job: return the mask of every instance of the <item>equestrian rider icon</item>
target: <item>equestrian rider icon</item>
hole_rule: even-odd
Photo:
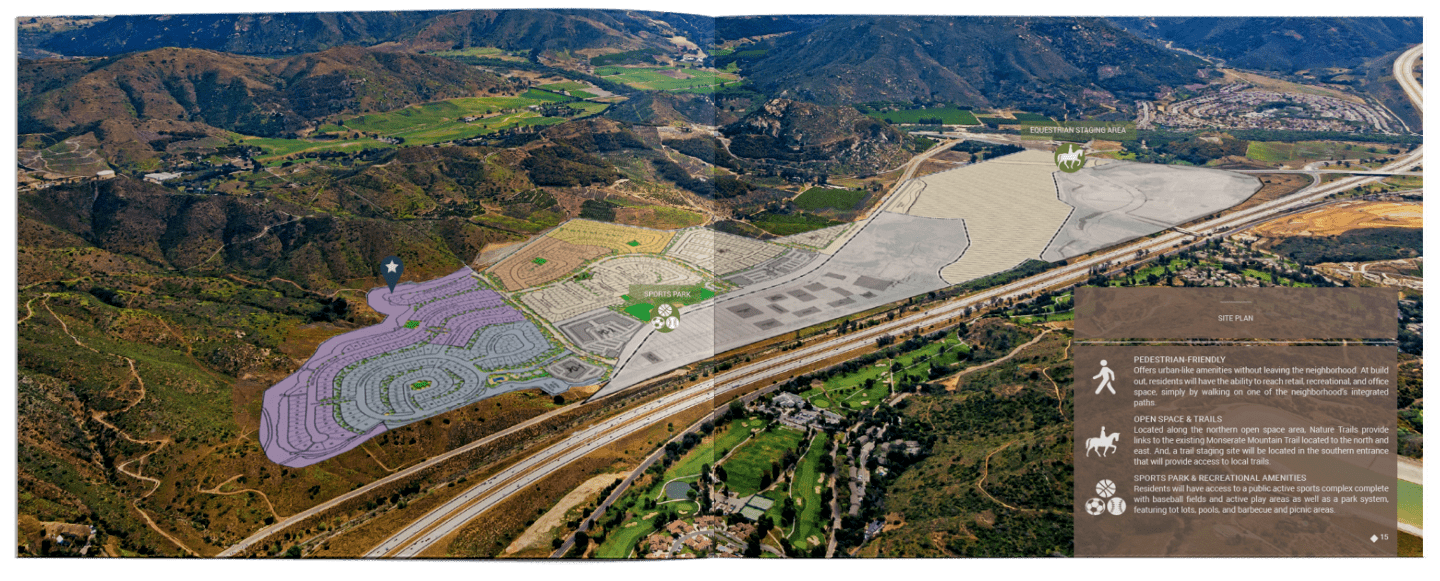
[[[1100,394],[1102,390],[1108,389],[1114,395],[1116,392],[1111,384],[1114,378],[1114,372],[1108,366],[1107,361],[1103,360],[1101,362],[1102,367],[1099,373],[1091,379],[1103,379],[1094,393]]]

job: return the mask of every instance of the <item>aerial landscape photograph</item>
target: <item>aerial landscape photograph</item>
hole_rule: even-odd
[[[1084,287],[1385,288],[1396,298],[1397,554],[1423,557],[1423,19],[1418,16],[989,16],[845,14],[725,16],[639,10],[548,8],[224,13],[45,14],[45,5],[20,6],[15,28],[15,555],[23,558],[494,559],[624,560],[1075,557],[1075,390],[1095,372],[1075,369],[1075,290]],[[1297,541],[1267,531],[1239,531],[1282,552]]]

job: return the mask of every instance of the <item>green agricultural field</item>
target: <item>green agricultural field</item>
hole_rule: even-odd
[[[795,499],[799,513],[792,531],[787,536],[795,547],[805,550],[813,547],[806,539],[812,535],[824,539],[824,523],[820,520],[821,500],[819,488],[822,484],[823,475],[819,472],[820,458],[827,453],[829,437],[826,433],[820,432],[811,443],[808,451],[797,465],[791,487],[791,497]]]
[[[777,236],[788,236],[840,224],[841,222],[806,213],[793,214],[787,215],[763,213],[751,219],[750,223],[755,226]]]
[[[895,124],[919,124],[921,119],[940,118],[945,125],[980,125],[980,122],[971,110],[958,108],[953,105],[943,107],[908,109],[896,111],[876,112],[866,113],[871,117]]]
[[[566,91],[572,92],[579,91],[587,91],[592,88],[589,84],[577,81],[562,81],[564,82],[553,83],[542,85],[538,88],[553,92]]]
[[[466,97],[428,103],[383,113],[369,114],[345,120],[343,125],[327,125],[321,128],[321,132],[359,131],[404,139],[406,145],[423,145],[469,138],[519,126],[556,124],[565,121],[561,118],[546,117],[525,108],[547,102],[568,101],[570,97],[532,89],[520,97]],[[576,103],[576,107],[588,114],[603,110],[607,105],[591,103]],[[468,122],[464,121],[465,116],[479,118]]]
[[[797,207],[810,211],[820,211],[828,208],[843,211],[852,211],[857,209],[868,193],[864,191],[843,189],[821,188],[809,188],[794,200]]]
[[[788,428],[775,428],[770,431],[759,433],[735,452],[723,465],[727,474],[726,484],[733,494],[745,496],[759,492],[761,488],[762,473],[771,469],[773,463],[779,460],[786,450],[796,450],[803,440],[804,434],[800,431]]]
[[[393,145],[369,138],[338,140],[321,140],[241,137],[238,143],[259,148],[264,152],[255,158],[261,162],[279,161],[283,157],[299,153],[330,151],[350,153],[366,149],[383,148],[393,148]]]
[[[523,97],[465,97],[421,104],[383,113],[369,114],[347,119],[342,129],[346,129],[391,135],[414,130],[418,127],[443,123],[467,116],[480,116],[504,112],[508,110],[521,109],[530,105],[538,104],[539,100]],[[322,131],[336,127],[327,125]]]
[[[552,83],[538,87],[547,91],[556,92],[564,91],[572,97],[587,99],[596,97],[596,95],[588,91],[591,87],[587,84],[576,81],[564,81],[566,82]]]
[[[519,97],[537,101],[552,102],[561,102],[568,101],[572,98],[557,93],[538,89],[529,89]]]
[[[641,90],[676,91],[709,91],[718,86],[738,81],[738,77],[732,74],[692,69],[683,69],[675,67],[636,67],[604,66],[596,69],[596,74],[609,80],[622,83]],[[674,77],[666,72],[688,77],[682,79]]]
[[[1258,161],[1274,163],[1297,161],[1308,161],[1361,158],[1373,155],[1365,147],[1351,146],[1347,150],[1347,144],[1334,142],[1316,141],[1306,141],[1292,143],[1251,141],[1247,149],[1246,157]]]
[[[565,81],[561,82],[540,85],[540,88],[552,91],[584,90],[589,88],[589,85],[578,81]]]

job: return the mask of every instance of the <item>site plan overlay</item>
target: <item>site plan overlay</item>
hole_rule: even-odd
[[[575,219],[545,233],[480,274],[466,268],[444,278],[369,291],[369,306],[388,317],[383,323],[327,340],[300,370],[266,392],[261,441],[271,459],[288,466],[304,466],[340,454],[385,431],[509,391],[536,388],[555,395],[577,386],[603,384],[595,397],[604,397],[737,347],[1013,268],[1026,260],[1059,261],[1163,230],[1240,203],[1261,187],[1257,178],[1233,172],[1096,159],[1074,174],[1057,170],[1048,151],[1029,150],[903,182],[874,214],[860,222],[773,241],[755,240],[702,227],[665,231]],[[627,294],[633,285],[701,286],[706,299],[680,308],[684,324],[672,333],[659,333],[648,324],[651,305]]]

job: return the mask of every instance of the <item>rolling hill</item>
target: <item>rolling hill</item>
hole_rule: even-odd
[[[667,125],[678,122],[711,125],[715,124],[716,111],[714,102],[708,95],[692,93],[678,93],[659,92],[655,93],[642,93],[616,105],[606,112],[606,116],[625,122],[646,125]]]
[[[446,49],[485,46],[516,50],[574,50],[590,48],[632,49],[648,44],[666,44],[671,36],[685,36],[698,43],[707,42],[714,32],[713,18],[682,14],[612,10],[480,10],[472,11],[409,11],[261,14],[123,15],[83,28],[56,33],[38,45],[45,50],[71,56],[108,56],[167,47],[196,48],[238,54],[266,56],[289,55],[323,51],[338,46],[371,46],[385,44],[401,49]]]
[[[736,156],[781,165],[800,165],[814,169],[844,167],[858,172],[877,171],[894,165],[904,157],[905,136],[884,122],[863,115],[851,107],[832,107],[785,99],[772,99],[738,121],[722,128],[722,132],[731,139],[730,152]]]
[[[1201,54],[1225,59],[1227,66],[1288,72],[1317,67],[1354,67],[1365,61],[1422,41],[1421,18],[1357,18],[1173,17],[1126,17],[1110,19],[1116,24],[1139,35],[1173,43]]]
[[[978,106],[1019,107],[1056,116],[1082,109],[1087,103],[1111,101],[1124,106],[1129,97],[1147,97],[1166,87],[1195,82],[1204,64],[1197,59],[1166,51],[1098,19],[1072,18],[877,16],[833,19],[808,32],[792,34],[774,41],[774,48],[744,71],[757,86],[773,95],[828,104],[921,99],[954,102]]]
[[[267,137],[291,136],[314,127],[317,121],[328,116],[391,110],[431,100],[491,93],[510,88],[508,83],[495,75],[435,57],[348,47],[342,47],[316,53],[278,59],[233,55],[204,50],[167,48],[101,59],[20,61],[17,70],[20,133],[64,132],[75,135],[94,131],[109,159],[122,163],[146,158],[155,152],[148,144],[166,133],[189,132],[217,134],[222,130]]]

